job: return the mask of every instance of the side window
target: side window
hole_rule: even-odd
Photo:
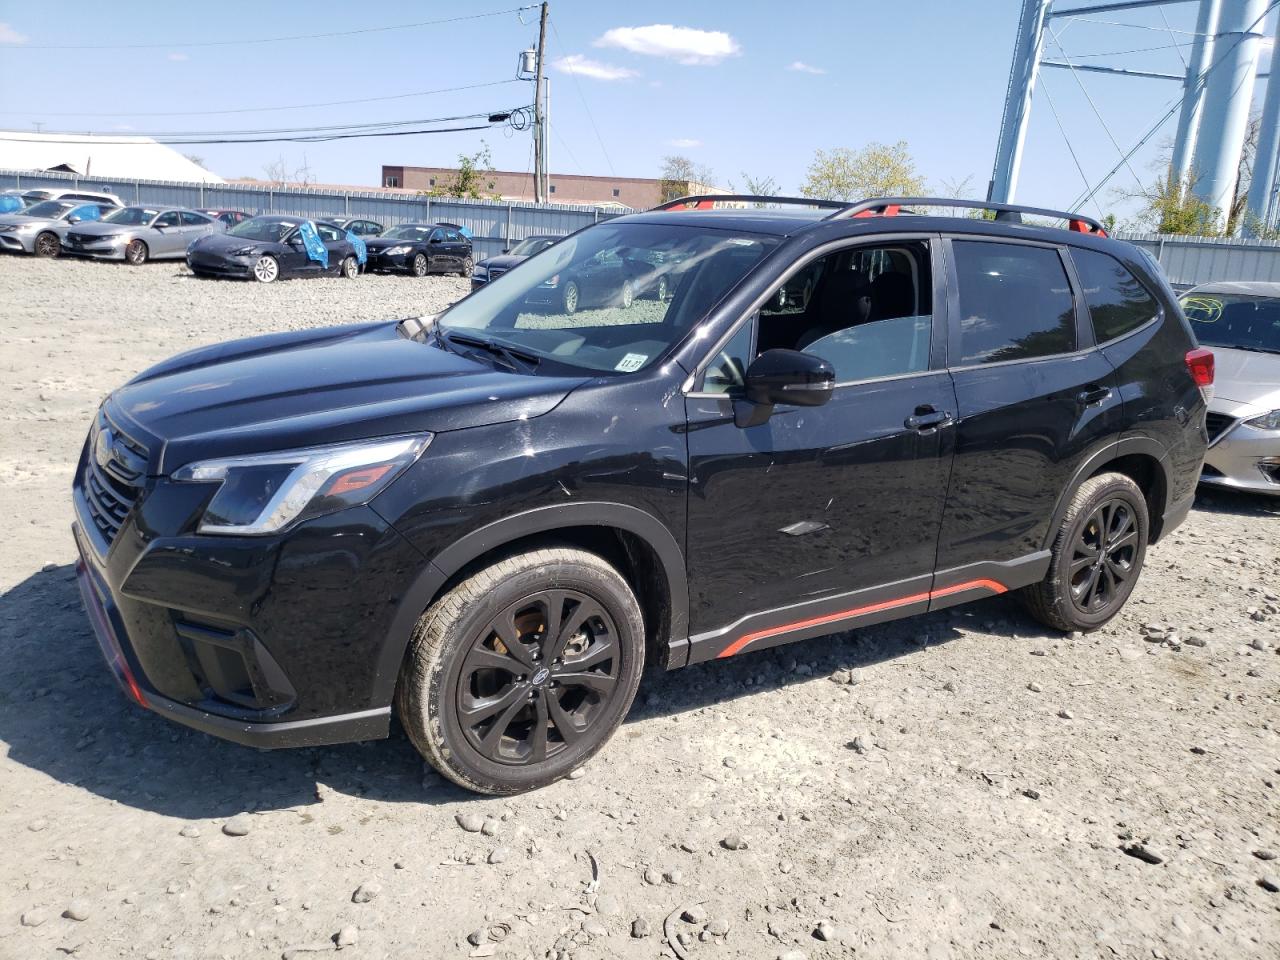
[[[345,234],[341,231],[330,225],[325,223],[316,223],[317,233],[323,241],[330,242],[341,240],[345,238]]]
[[[178,212],[173,211],[162,214],[155,222],[154,226],[165,227],[175,227],[179,226],[180,221]]]
[[[181,212],[181,222],[185,226],[197,226],[206,225],[211,222],[208,218],[202,216],[191,212]]]
[[[1057,249],[983,241],[956,241],[952,243],[956,265],[959,306],[959,356],[951,359],[952,366],[1025,359],[1071,352],[1076,348],[1074,298]]]
[[[464,238],[455,230],[449,230],[447,233],[447,238],[450,243],[460,243],[464,242]]]
[[[756,325],[755,321],[751,320],[743,324],[723,347],[712,359],[704,370],[701,391],[708,393],[728,393],[737,391],[744,386],[744,376],[752,355],[751,349],[753,332]]]
[[[1073,247],[1071,253],[1079,278],[1085,302],[1088,307],[1094,330],[1096,341],[1101,344],[1126,334],[1154,318],[1159,312],[1158,303],[1133,273],[1111,255]]]
[[[443,242],[444,238],[444,230],[437,228],[430,233],[429,242]]]
[[[760,311],[757,353],[778,348],[799,350],[827,359],[835,369],[837,382],[850,382],[927,371],[932,327],[932,285],[928,242],[902,241],[882,246],[862,246],[839,251],[809,264],[775,290]]]

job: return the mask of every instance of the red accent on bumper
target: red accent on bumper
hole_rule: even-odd
[[[145,697],[130,669],[89,572],[83,559],[77,559],[75,570],[82,600],[100,647],[113,674],[124,690],[142,707],[149,707]]]

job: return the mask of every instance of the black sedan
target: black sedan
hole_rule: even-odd
[[[366,240],[368,255],[366,270],[380,272],[397,271],[420,277],[433,273],[457,273],[465,277],[471,275],[474,267],[472,243],[455,228],[429,223],[409,223],[393,227],[380,236]]]
[[[666,301],[674,290],[683,269],[681,262],[660,252],[646,251],[642,254],[625,248],[602,252],[569,270],[557,274],[529,294],[525,301],[528,305],[570,314],[586,308],[613,307],[630,308],[635,299],[644,298]]]
[[[531,236],[522,240],[514,246],[506,250],[500,255],[484,259],[476,263],[472,278],[472,290],[477,289],[513,267],[557,242],[561,238],[550,236]]]
[[[280,278],[332,275],[354,278],[359,275],[358,258],[354,247],[338,224],[326,221],[311,221],[328,254],[327,265],[308,252],[303,233],[304,218],[272,215],[255,217],[244,221],[224,233],[207,236],[193,243],[188,249],[186,258],[188,266],[197,276],[243,278],[268,283]]]

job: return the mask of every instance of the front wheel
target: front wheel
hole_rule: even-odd
[[[349,279],[356,279],[359,275],[359,266],[357,258],[353,256],[349,256],[344,258],[340,265],[340,272],[342,277]]]
[[[60,241],[57,235],[50,231],[44,231],[36,239],[34,245],[34,252],[36,256],[48,258],[57,256],[60,251]]]
[[[135,266],[144,264],[147,260],[149,256],[149,251],[145,242],[139,239],[134,239],[127,244],[125,251],[125,258],[127,263]]]
[[[410,643],[396,695],[398,714],[413,744],[438,771],[460,785],[482,793],[505,795],[540,787],[566,776],[598,751],[621,723],[636,693],[644,663],[644,625],[639,606],[626,580],[600,556],[574,548],[547,548],[520,554],[478,571],[435,602],[420,619]]]
[[[566,314],[575,314],[579,308],[580,296],[580,291],[576,281],[568,281],[564,288],[562,296],[563,309]]]
[[[273,283],[279,276],[279,263],[275,258],[269,255],[263,255],[258,258],[253,267],[253,276],[259,283]]]
[[[427,275],[429,268],[428,259],[425,254],[419,253],[414,256],[411,265],[411,272],[414,277],[422,278]]]
[[[1064,631],[1086,631],[1100,628],[1117,614],[1135,588],[1144,560],[1149,528],[1148,508],[1142,492],[1130,477],[1109,471],[1085,481],[1073,496],[1052,547],[1050,568],[1044,580],[1024,589],[1022,595],[1032,615],[1047,626]]]

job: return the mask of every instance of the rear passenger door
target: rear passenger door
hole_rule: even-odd
[[[1122,427],[1122,405],[1111,366],[1096,346],[1067,252],[1055,244],[956,237],[947,240],[950,308],[949,363],[957,398],[956,447],[938,551],[937,589],[986,577],[1010,589],[1041,579],[1047,567],[1046,539],[1057,502],[1083,460]]]

